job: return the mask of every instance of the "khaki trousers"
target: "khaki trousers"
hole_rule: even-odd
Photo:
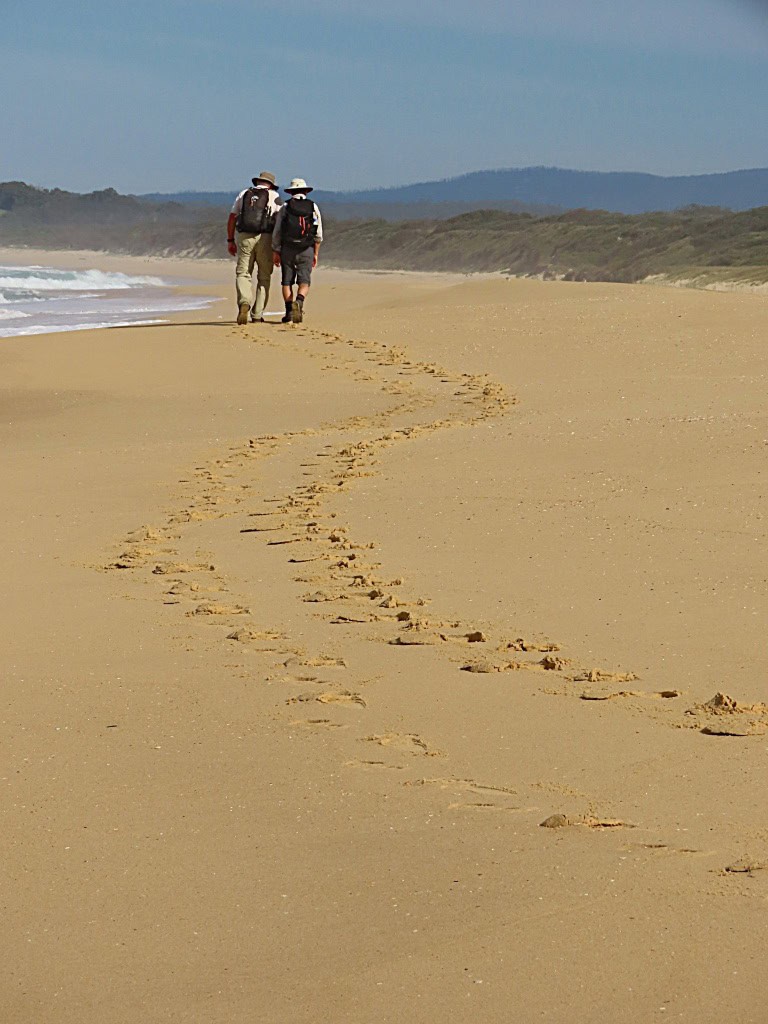
[[[272,233],[266,232],[259,235],[237,233],[238,252],[236,268],[237,305],[246,304],[251,307],[254,319],[260,319],[268,302],[272,272],[274,268],[272,253]],[[255,303],[253,292],[253,280],[254,266],[257,270],[257,281]]]

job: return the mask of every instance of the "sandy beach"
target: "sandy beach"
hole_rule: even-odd
[[[442,275],[318,271],[303,325],[235,325],[233,264],[4,250],[1,260],[162,274],[217,302],[164,324],[0,340],[1,511],[4,540],[1,676],[3,940],[0,1020],[15,1024],[431,1024],[592,1023],[764,1024],[768,894],[765,764],[768,736],[765,297],[760,295]]]

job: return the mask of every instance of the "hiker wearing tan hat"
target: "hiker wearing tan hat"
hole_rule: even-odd
[[[310,287],[312,270],[317,266],[319,250],[323,237],[322,220],[319,207],[306,196],[313,190],[304,179],[294,178],[285,190],[291,196],[278,212],[272,237],[272,247],[275,266],[282,267],[282,291],[285,304],[285,315],[281,322],[301,323],[303,319],[304,302]],[[293,285],[298,285],[295,301],[293,295]]]
[[[271,240],[276,218],[282,206],[274,174],[268,171],[263,171],[252,180],[253,186],[242,191],[235,200],[227,222],[227,244],[230,255],[237,256],[236,279],[238,312],[237,323],[242,325],[248,322],[249,312],[252,321],[261,323],[269,295],[273,263]],[[257,281],[255,303],[253,292],[253,280],[254,266],[257,270]]]

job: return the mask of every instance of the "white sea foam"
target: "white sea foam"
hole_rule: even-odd
[[[119,272],[107,272],[94,269],[64,270],[49,267],[0,265],[0,337],[6,337],[164,322],[168,313],[206,308],[214,300],[203,297],[181,295],[174,289],[178,282],[151,275],[132,275]]]
[[[25,327],[12,331],[6,331],[0,328],[0,337],[33,336],[48,333],[60,333],[76,331],[123,327],[129,327],[148,326],[166,323],[170,321],[158,319],[144,320],[117,322],[93,323],[94,322],[71,324],[62,326],[50,327],[39,325]]]
[[[40,267],[18,267],[0,266],[0,291],[21,289],[38,292],[51,291],[75,291],[96,290],[101,292],[146,287],[158,287],[167,286],[168,282],[159,277],[129,275],[119,272],[106,272],[94,269],[79,271],[71,271]]]

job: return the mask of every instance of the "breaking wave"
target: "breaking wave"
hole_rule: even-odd
[[[151,275],[137,275],[93,269],[71,270],[40,266],[16,266],[0,265],[0,338],[15,336],[155,322],[165,314],[187,310],[206,308],[212,299],[179,295],[175,288],[178,282]]]
[[[17,292],[96,291],[100,292],[148,287],[162,287],[168,283],[162,279],[154,276],[133,276],[118,272],[108,272],[92,269],[81,271],[71,271],[42,267],[18,267],[0,266],[0,301],[14,302],[13,293]]]

